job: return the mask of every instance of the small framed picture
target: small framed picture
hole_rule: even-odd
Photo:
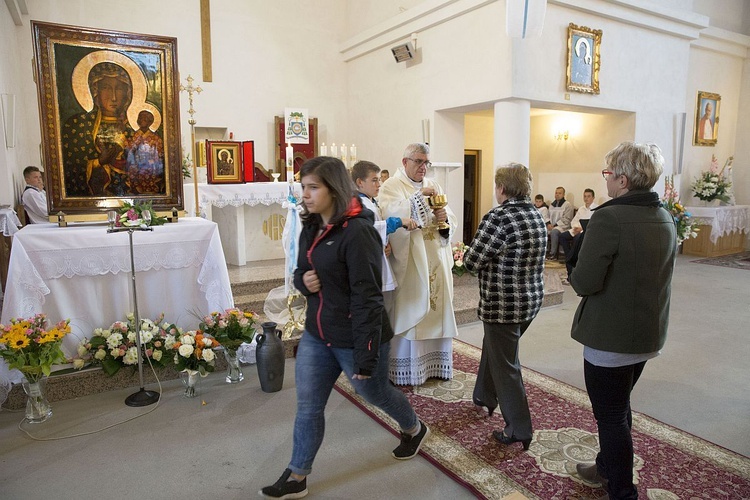
[[[598,94],[600,93],[599,79],[600,61],[600,50],[602,31],[580,26],[570,23],[568,29],[567,56],[567,70],[566,87],[568,91]]]
[[[207,167],[207,176],[209,184],[236,183],[244,183],[241,142],[231,141],[206,141],[207,155],[208,164]]]
[[[718,137],[719,112],[721,97],[719,94],[699,91],[697,96],[693,144],[699,146],[716,146]]]

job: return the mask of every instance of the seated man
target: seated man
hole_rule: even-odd
[[[46,192],[44,190],[44,184],[40,170],[34,166],[28,166],[23,170],[24,179],[27,184],[21,198],[21,202],[26,213],[27,219],[26,223],[49,223]]]
[[[549,213],[550,221],[547,225],[550,243],[548,247],[549,250],[547,260],[557,260],[559,237],[561,233],[568,231],[571,227],[570,223],[574,215],[574,211],[573,206],[569,202],[565,200],[565,189],[561,186],[556,188],[554,197],[556,198],[551,204],[549,208]]]
[[[584,206],[579,207],[574,217],[571,222],[571,229],[560,234],[559,239],[560,243],[563,247],[566,259],[567,279],[562,279],[563,285],[569,285],[569,278],[572,271],[572,264],[570,259],[573,253],[573,249],[577,246],[578,241],[582,236],[584,229],[580,220],[586,220],[590,219],[594,209],[598,206],[594,201],[595,197],[595,193],[592,189],[588,188],[583,192]]]

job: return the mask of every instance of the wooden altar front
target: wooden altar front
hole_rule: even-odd
[[[707,257],[713,257],[734,254],[744,251],[747,237],[750,230],[750,206],[741,206],[707,207],[685,207],[686,211],[690,213],[697,220],[699,230],[696,238],[690,238],[683,243],[683,254]]]

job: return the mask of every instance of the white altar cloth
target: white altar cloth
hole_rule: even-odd
[[[198,184],[198,192],[200,216],[217,222],[227,264],[242,266],[252,261],[284,258],[285,254],[281,239],[283,227],[287,213],[286,206],[289,188],[289,184],[285,182],[268,183],[222,184]],[[195,213],[195,204],[194,185],[187,182],[184,186],[185,210],[190,214]],[[296,182],[293,188],[299,199],[302,186]]]
[[[703,207],[685,207],[685,210],[695,218],[699,224],[711,225],[712,228],[710,238],[711,243],[716,243],[720,237],[727,235],[735,231],[750,233],[750,206],[746,205],[737,205],[735,206]]]
[[[131,284],[129,238],[127,231],[108,234],[104,224],[73,224],[66,228],[60,228],[55,224],[32,224],[14,234],[6,291],[0,323],[7,324],[11,318],[29,317],[41,312],[45,313],[52,324],[62,319],[71,319],[71,333],[63,340],[63,350],[68,355],[74,354],[80,338],[90,337],[93,329],[108,326],[133,311]],[[234,306],[228,273],[216,224],[199,218],[182,218],[178,223],[155,226],[153,231],[135,231],[133,238],[139,313],[142,318],[156,319],[163,311],[166,320],[188,329],[195,329],[200,321],[198,316]]]
[[[8,208],[2,208],[0,211],[0,233],[5,236],[11,236],[17,232],[18,232],[21,223],[16,214],[12,209]]]

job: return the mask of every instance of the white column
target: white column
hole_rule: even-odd
[[[506,101],[502,101],[494,103],[494,153],[495,167],[512,162],[521,163],[529,167],[530,145],[530,102],[526,100],[512,99]]]

